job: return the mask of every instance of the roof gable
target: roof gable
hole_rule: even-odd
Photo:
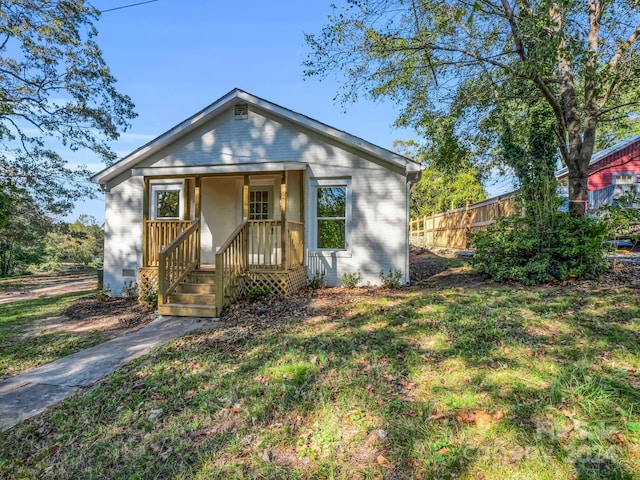
[[[248,104],[268,112],[273,115],[291,123],[296,126],[312,131],[333,141],[372,156],[395,168],[401,167],[405,174],[420,172],[421,168],[419,164],[405,157],[375,145],[360,138],[329,126],[313,119],[260,98],[238,89],[234,89],[208,106],[120,160],[111,166],[94,175],[91,180],[96,183],[103,184],[134,167],[169,145],[183,138],[231,108],[240,104]]]

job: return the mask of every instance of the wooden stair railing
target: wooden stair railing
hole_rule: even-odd
[[[234,231],[220,248],[216,254],[216,306],[219,315],[223,308],[239,299],[243,294],[245,275],[248,270],[248,242],[249,232],[248,221],[244,220]]]
[[[190,226],[177,235],[175,239],[161,250],[158,256],[158,305],[160,306],[166,303],[168,296],[185,277],[199,265],[200,261],[200,221],[194,221]]]

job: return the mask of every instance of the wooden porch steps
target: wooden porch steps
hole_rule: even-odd
[[[218,313],[215,304],[215,270],[211,269],[200,269],[194,271],[180,284],[176,288],[167,298],[168,302],[158,307],[158,312],[163,315],[187,316],[202,317],[217,317]]]

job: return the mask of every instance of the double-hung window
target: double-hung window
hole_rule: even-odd
[[[348,181],[335,182],[331,181],[317,181],[314,190],[315,194],[313,199],[314,203],[315,215],[314,242],[317,250],[332,250],[342,251],[347,250],[349,245],[350,201],[350,191]]]

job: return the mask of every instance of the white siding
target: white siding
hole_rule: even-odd
[[[111,296],[121,296],[124,283],[137,280],[138,269],[141,265],[142,248],[143,194],[143,183],[141,178],[132,177],[122,181],[111,188],[106,194],[105,233],[104,285],[111,289]],[[123,273],[130,273],[133,272],[133,276],[123,276]]]
[[[326,285],[340,285],[342,274],[361,272],[364,283],[380,284],[380,271],[399,270],[403,273],[402,283],[408,282],[408,273],[406,269],[406,260],[408,253],[406,211],[407,192],[405,176],[390,171],[376,164],[343,151],[337,152],[328,162],[318,162],[309,166],[307,188],[307,245],[312,246],[315,240],[310,237],[315,233],[314,219],[310,218],[311,204],[316,201],[315,189],[311,184],[313,179],[349,178],[351,190],[351,217],[348,221],[350,225],[350,249],[345,252],[309,252],[310,267],[323,269],[326,273],[325,280]]]
[[[310,183],[315,178],[350,178],[352,191],[351,247],[348,252],[324,253],[307,252],[311,267],[320,264],[326,272],[325,282],[329,285],[339,285],[342,274],[360,271],[366,283],[380,284],[379,271],[402,270],[403,282],[408,281],[407,262],[408,254],[407,231],[407,191],[404,171],[377,158],[349,148],[338,142],[299,126],[250,105],[248,118],[240,121],[234,118],[232,109],[219,115],[184,138],[179,139],[140,163],[135,167],[159,167],[270,162],[305,162],[309,168],[304,174],[291,172],[288,188],[289,219],[296,220],[303,208],[306,234],[305,241],[308,249],[314,219],[310,218],[310,202],[316,201]],[[111,282],[114,295],[122,288],[121,270],[139,265],[142,216],[142,186],[140,178],[127,180],[114,186],[107,196],[107,256],[105,268],[105,282]],[[217,204],[229,201],[234,205],[222,207],[228,211],[227,217],[237,225],[241,216],[241,179],[229,190],[218,182],[230,182],[227,178],[216,180],[203,179],[203,261],[210,262],[215,250],[235,226],[225,220],[219,235],[208,226],[215,223]],[[274,185],[276,219],[278,218],[279,178]],[[303,178],[303,197],[298,187],[297,178]]]

